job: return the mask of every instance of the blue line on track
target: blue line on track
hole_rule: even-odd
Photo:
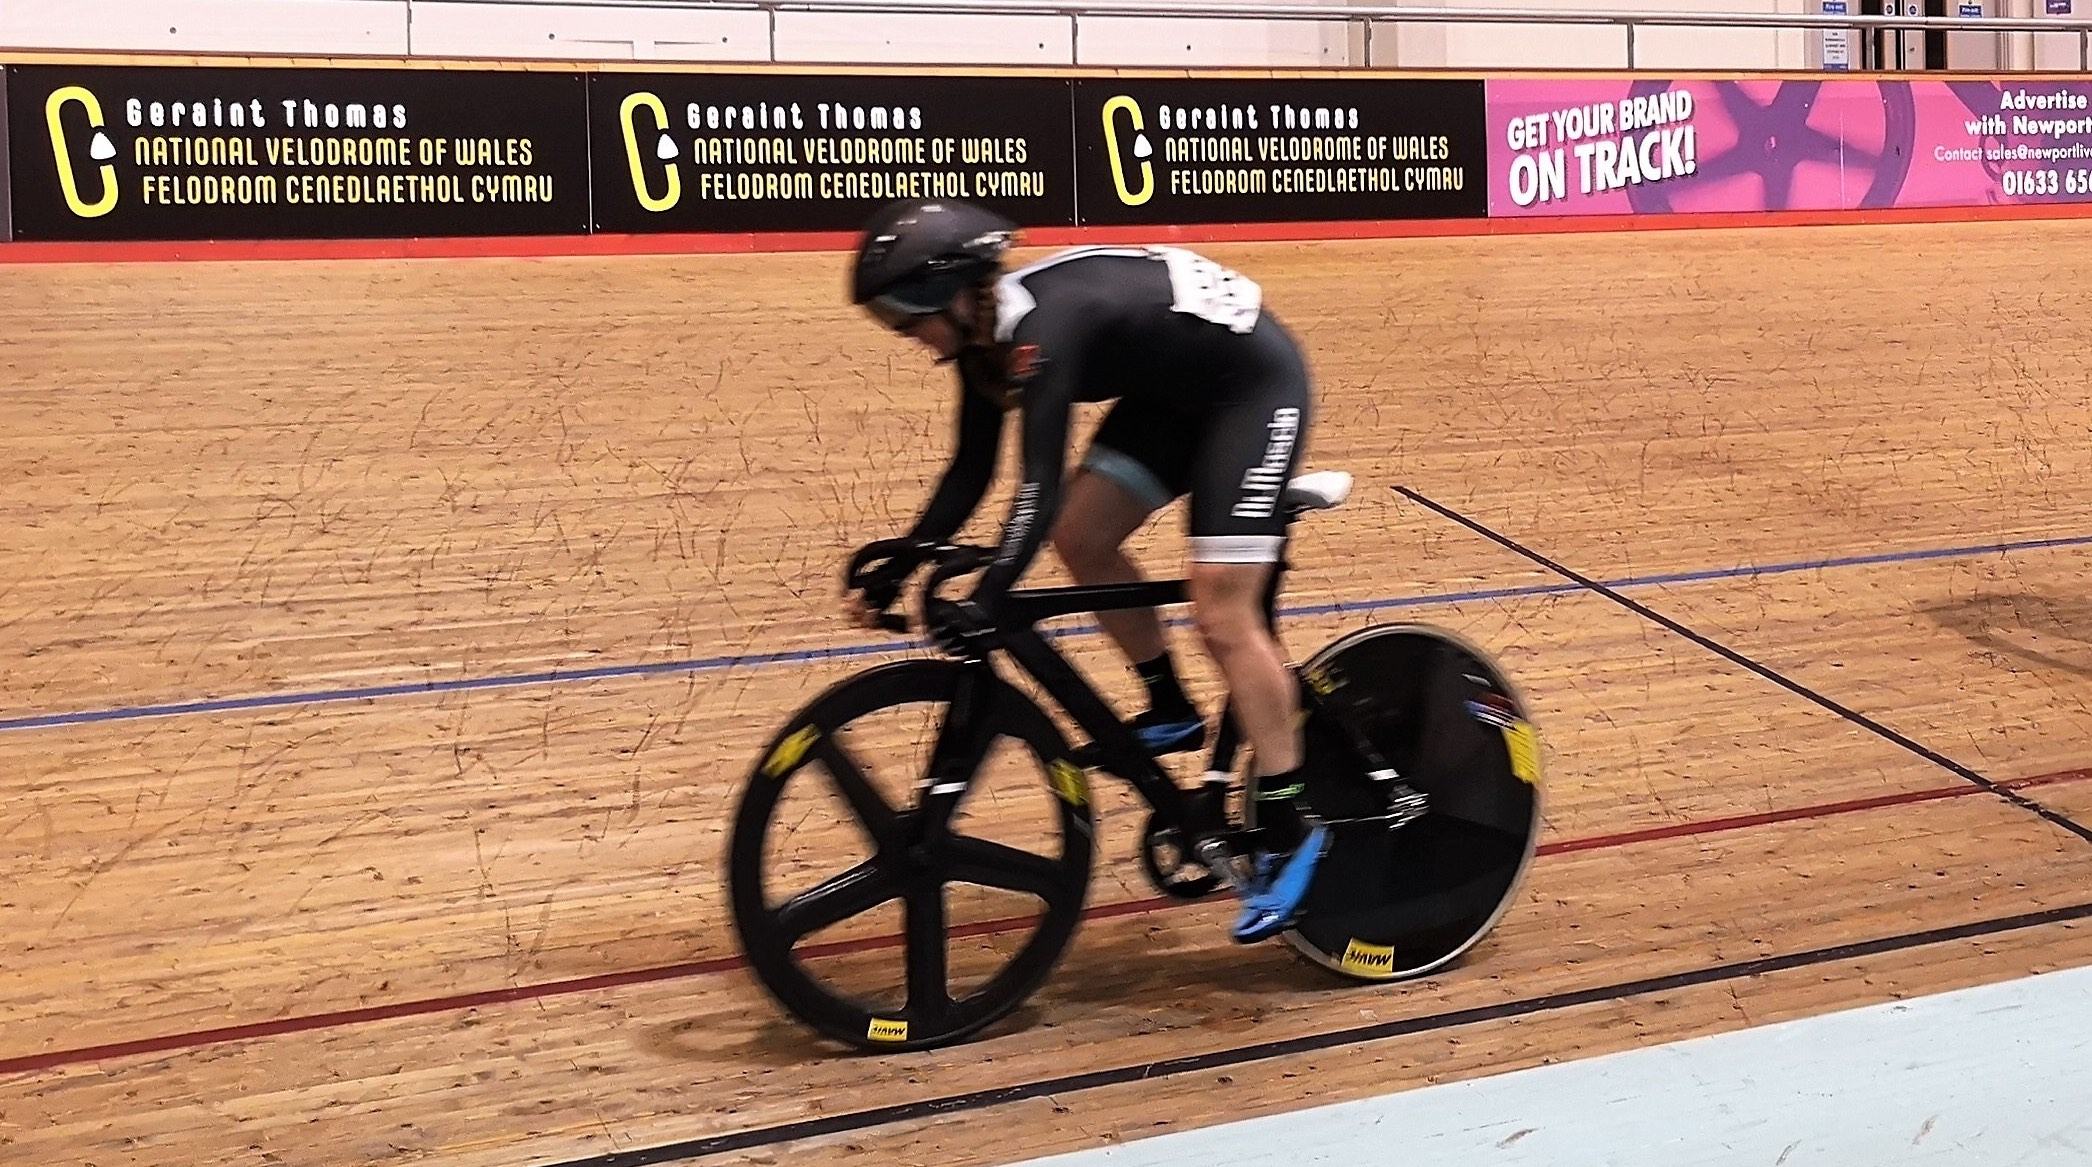
[[[596,667],[523,674],[277,694],[0,718],[0,732],[207,713],[230,712],[508,687],[812,663],[825,660],[893,654],[921,646],[918,640],[894,640],[882,643],[768,653],[713,656],[699,659]],[[1615,589],[1789,574],[1817,570],[1960,558],[2092,545],[2092,535],[1865,555],[1629,577],[1602,582]],[[1356,613],[1581,592],[1586,590],[1574,584],[1545,584],[1441,594],[1293,606],[1282,610],[1287,617]],[[1048,631],[1055,638],[1092,634],[1099,628],[1092,620]]]

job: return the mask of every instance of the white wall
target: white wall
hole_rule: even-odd
[[[1081,21],[1081,63],[1104,65],[1197,65],[1248,64],[1302,67],[1350,64],[1350,38],[1342,22],[1165,20],[1092,18]],[[1340,8],[1341,4],[1321,0],[1321,6]],[[1275,0],[1279,2],[1311,3],[1315,0]]]
[[[776,58],[801,62],[1065,64],[1077,39],[1066,19],[1035,17],[960,17],[783,13],[773,22],[760,12],[523,3],[486,4],[420,0],[400,0],[0,0],[0,48],[311,54],[747,62]],[[1089,18],[1079,28],[1079,60],[1092,65],[1305,66],[1364,63],[1365,38],[1357,28],[1335,23]],[[1374,28],[1373,64],[1417,68],[1624,67],[1625,35],[1618,27],[1402,23]],[[1637,31],[1636,65],[1643,69],[1781,69],[1807,67],[1807,39],[1801,31],[1643,27]],[[1348,2],[1443,8],[1797,13],[1814,9],[1808,0],[1320,0],[1338,11]],[[2079,38],[2074,33],[2018,36],[2008,47],[2008,63],[2023,67],[2076,70]],[[2040,0],[1994,0],[2015,15],[2045,10]],[[2092,0],[2078,0],[2078,17],[2092,16]]]
[[[1330,65],[1346,63],[1351,48],[1342,23],[1085,18],[1078,30],[1063,18],[910,16],[886,14],[780,13],[774,23],[761,12],[601,5],[446,3],[439,0],[414,1],[387,0],[50,0],[42,3],[0,3],[0,47],[114,50],[700,61],[760,61],[775,58],[802,62],[1067,64],[1078,38],[1081,63],[1104,65]]]
[[[1376,33],[1375,60],[1409,67],[1470,69],[1504,67],[1626,68],[1628,39],[1623,28],[1585,25],[1410,23],[1393,30],[1399,54],[1391,59],[1381,53],[1387,31]],[[1767,69],[1804,67],[1804,34],[1799,31],[1668,27],[1638,27],[1635,31],[1635,67],[1645,69]],[[1552,0],[1397,0],[1402,6],[1483,10],[1514,8],[1562,12],[1611,11],[1666,13],[1798,13],[1805,10],[1802,0]]]
[[[709,12],[652,8],[611,8],[556,5],[497,5],[417,2],[412,7],[411,44],[416,55],[455,57],[483,56],[564,59],[765,61],[770,55],[767,21],[763,13],[748,11]],[[287,2],[283,0],[248,0],[255,4]]]
[[[11,0],[0,3],[0,47],[217,52],[401,55],[407,52],[405,6],[395,0]]]

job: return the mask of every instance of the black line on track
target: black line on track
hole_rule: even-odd
[[[2067,816],[1988,779],[1972,769],[1937,752],[1871,718],[1789,678],[1603,584],[1526,547],[1516,541],[1405,486],[1392,487],[1404,497],[1500,545],[1591,592],[1600,595],[1779,686],[2003,799],[2088,842],[2092,842],[2092,830]]]
[[[1045,1097],[1231,1067],[1261,1061],[1610,1002],[1641,995],[1671,991],[2091,918],[2092,902],[2029,913],[1578,990],[1157,1061],[840,1114],[567,1161],[549,1167],[647,1167],[951,1115]]]

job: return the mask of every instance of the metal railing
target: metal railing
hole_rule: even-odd
[[[1102,3],[1068,3],[1051,0],[439,0],[445,4],[469,4],[765,13],[769,31],[768,61],[778,62],[777,21],[779,14],[996,16],[1045,17],[1068,21],[1071,64],[1081,65],[1081,24],[1084,19],[1137,18],[1339,23],[1363,30],[1365,66],[1372,67],[1374,28],[1388,23],[1607,26],[1623,30],[1626,68],[1638,68],[1637,35],[1639,29],[1665,27],[1778,30],[1904,30],[1991,33],[2018,32],[2077,35],[2080,71],[2092,71],[2092,19],[1883,16],[1808,14],[1421,8],[1386,5],[1341,5],[1200,3],[1195,0],[1155,0]],[[408,51],[411,55],[414,0],[405,0]]]

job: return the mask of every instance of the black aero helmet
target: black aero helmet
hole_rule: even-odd
[[[859,245],[852,278],[852,298],[890,328],[901,328],[911,321],[943,311],[963,287],[978,282],[996,269],[1013,240],[1017,224],[983,208],[956,201],[907,201],[885,206],[869,223]]]

